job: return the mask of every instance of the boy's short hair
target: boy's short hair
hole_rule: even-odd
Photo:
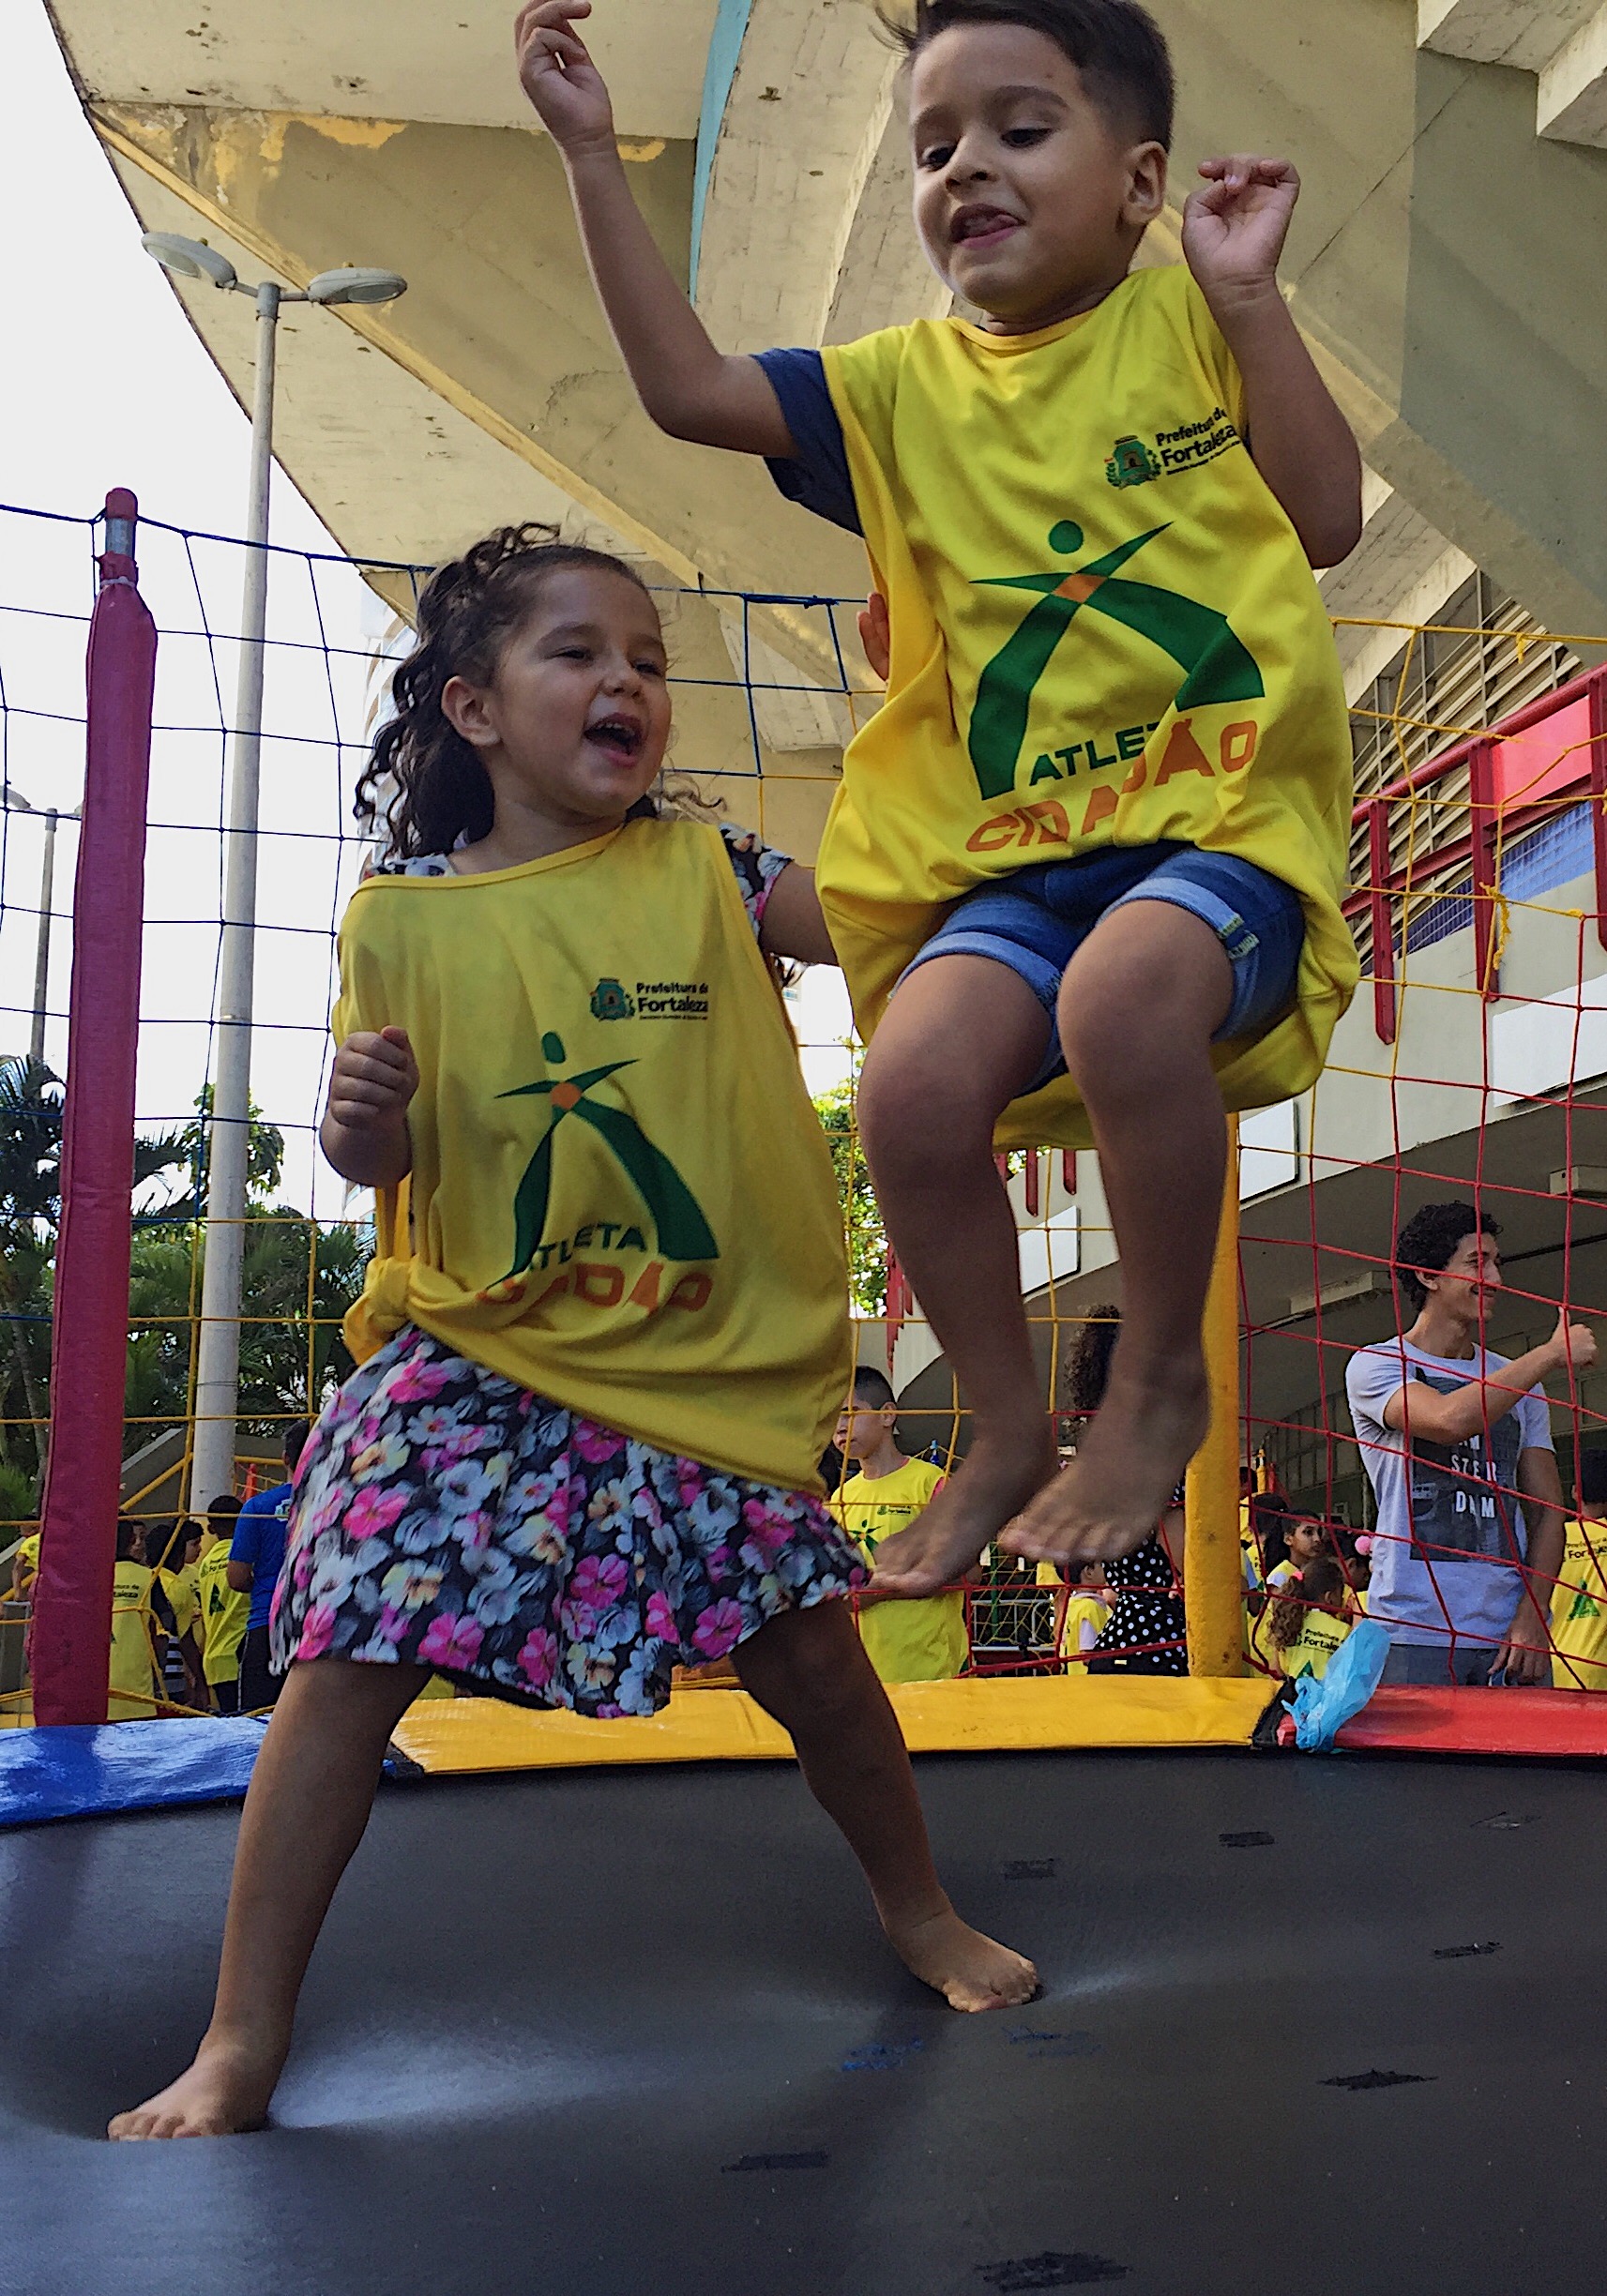
[[[1461,1200],[1425,1205],[1402,1229],[1396,1240],[1394,1259],[1402,1288],[1419,1310],[1429,1296],[1420,1273],[1443,1271],[1465,1237],[1481,1233],[1498,1239],[1500,1227],[1492,1216]]]
[[[1040,33],[1054,42],[1080,70],[1090,99],[1123,128],[1135,128],[1145,140],[1159,142],[1170,152],[1175,126],[1175,79],[1168,44],[1157,23],[1139,0],[915,0],[913,18],[901,21],[884,12],[881,21],[911,59],[941,34],[952,28],[982,24],[1018,24]]]
[[[876,1368],[867,1366],[856,1370],[852,1393],[855,1400],[874,1410],[882,1410],[896,1406],[896,1396],[889,1380]]]

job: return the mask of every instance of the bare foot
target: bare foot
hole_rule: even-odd
[[[1118,1351],[1107,1394],[1071,1466],[1040,1491],[999,1541],[1006,1551],[1030,1559],[1061,1563],[1119,1558],[1134,1551],[1155,1531],[1173,1502],[1175,1488],[1209,1427],[1209,1401],[1203,1359],[1196,1355],[1157,1378],[1124,1376]]]
[[[977,1435],[965,1460],[912,1524],[878,1547],[872,1585],[878,1593],[900,1599],[927,1597],[963,1579],[1003,1528],[1055,1473],[1056,1457],[1047,1420],[1038,1416],[1026,1430]]]
[[[109,2124],[108,2136],[114,2141],[225,2136],[262,2127],[283,2061],[284,2049],[265,2050],[205,2039],[192,2064],[178,2079],[141,2107],[116,2116]]]
[[[943,1994],[951,2008],[965,2014],[1023,2004],[1035,1997],[1040,1982],[1033,1963],[967,1926],[949,1906],[907,1925],[887,1924],[887,1938],[914,1975]]]

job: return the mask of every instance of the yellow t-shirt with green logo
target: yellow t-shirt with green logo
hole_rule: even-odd
[[[23,1538],[15,1550],[12,1564],[13,1577],[12,1583],[25,1594],[29,1591],[28,1584],[38,1574],[43,1535],[35,1532]]]
[[[341,986],[333,1034],[405,1027],[422,1076],[411,1110],[410,1257],[391,1224],[345,1332],[359,1362],[408,1322],[523,1386],[653,1445],[758,1481],[819,1492],[819,1464],[850,1377],[847,1279],[835,1176],[774,982],[759,950],[719,830],[684,821],[640,821],[545,860],[482,875],[371,876],[355,893],[341,929]]]
[[[919,1600],[880,1602],[859,1612],[858,1624],[865,1648],[880,1679],[887,1684],[948,1679],[962,1672],[970,1654],[964,1593],[954,1591]],[[859,1472],[844,1482],[830,1503],[847,1532],[872,1563],[882,1542],[903,1529],[920,1513],[945,1480],[942,1470],[928,1460],[912,1459],[891,1473],[873,1479]]]
[[[877,585],[889,598],[892,653],[887,702],[852,742],[819,856],[819,889],[864,1033],[872,1032],[900,974],[958,896],[1031,866],[1167,839],[1250,860],[1296,890],[1308,924],[1295,1010],[1261,1037],[1212,1049],[1228,1108],[1265,1106],[1311,1085],[1358,977],[1355,947],[1342,914],[1352,804],[1352,756],[1345,698],[1329,623],[1301,543],[1246,447],[1243,379],[1190,275],[1183,268],[1137,270],[1094,311],[1024,337],[997,337],[956,318],[893,328],[822,354]],[[1088,1144],[1085,1114],[1069,1079],[1014,1104],[996,1135],[1000,1145]]]
[[[227,1568],[231,1553],[231,1538],[220,1538],[206,1549],[196,1567],[199,1608],[197,1633],[202,1647],[204,1678],[212,1685],[237,1680],[239,1649],[244,1638],[250,1602],[250,1591],[237,1592],[228,1584]]]
[[[1551,1626],[1554,1644],[1553,1681],[1557,1689],[1607,1691],[1607,1523],[1569,1519],[1565,1528],[1565,1557],[1551,1606]]]
[[[153,1654],[151,1592],[156,1573],[146,1566],[126,1559],[115,1563],[112,1609],[109,1716],[111,1720],[151,1718],[155,1712],[157,1689]]]
[[[1332,1657],[1352,1631],[1351,1622],[1321,1610],[1308,1609],[1297,1639],[1285,1647],[1271,1646],[1271,1654],[1288,1679],[1296,1679],[1309,1674],[1322,1680]]]

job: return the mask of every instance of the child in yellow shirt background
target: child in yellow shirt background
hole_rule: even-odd
[[[1607,1452],[1583,1452],[1577,1463],[1576,1517],[1566,1523],[1564,1561],[1551,1604],[1554,1685],[1558,1689],[1607,1691]]]
[[[1037,1565],[1037,1582],[1039,1587],[1054,1589],[1054,1651],[1068,1670],[1084,1665],[1107,1626],[1111,1616],[1110,1594],[1104,1563],[1097,1560],[1068,1567],[1069,1577],[1055,1564],[1044,1561]]]
[[[872,1366],[859,1368],[837,1426],[836,1443],[851,1471],[832,1502],[833,1510],[872,1565],[882,1541],[909,1526],[943,1485],[944,1472],[930,1460],[907,1458],[897,1445],[897,1402],[890,1382]],[[875,1670],[884,1683],[940,1680],[959,1675],[969,1658],[970,1647],[964,1591],[956,1587],[918,1600],[895,1601],[861,1594],[857,1609],[861,1636]]]

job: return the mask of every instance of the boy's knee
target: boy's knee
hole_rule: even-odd
[[[977,1080],[958,1073],[948,1047],[909,1035],[884,1040],[879,1036],[868,1053],[858,1086],[857,1117],[861,1136],[873,1160],[911,1159],[926,1165],[971,1149],[975,1139],[989,1141],[998,1112],[993,1096]]]

